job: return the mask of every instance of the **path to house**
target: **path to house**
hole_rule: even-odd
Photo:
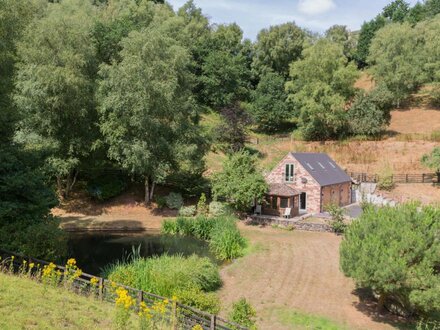
[[[252,243],[257,251],[222,269],[222,277],[224,281],[224,286],[220,292],[222,302],[226,308],[233,302],[243,297],[249,299],[256,309],[259,317],[259,329],[289,329],[279,323],[277,309],[285,308],[326,317],[352,329],[394,329],[390,325],[377,319],[368,312],[370,309],[359,302],[359,298],[353,294],[355,287],[352,281],[344,276],[339,269],[339,246],[341,238],[333,234],[296,231],[291,232],[267,227],[263,228],[241,225],[242,230]]]

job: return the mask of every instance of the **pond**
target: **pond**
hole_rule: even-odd
[[[102,269],[107,265],[116,261],[126,258],[131,254],[133,249],[140,249],[140,255],[143,257],[148,257],[165,254],[173,255],[180,254],[186,256],[194,254],[203,257],[208,257],[215,261],[214,257],[209,251],[207,242],[190,237],[168,236],[162,235],[158,233],[138,233],[134,234],[130,233],[119,234],[111,233],[70,233],[68,243],[69,257],[77,259],[78,267],[87,273],[95,275],[100,275]]]

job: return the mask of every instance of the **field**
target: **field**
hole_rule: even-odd
[[[112,327],[112,320],[114,312],[114,308],[111,304],[99,302],[91,298],[84,297],[55,288],[51,287],[47,287],[25,278],[13,277],[0,273],[0,314],[2,315],[0,319],[0,329],[59,329],[63,328],[74,329],[108,329]]]
[[[368,303],[361,302],[355,291],[354,283],[343,275],[339,269],[339,245],[341,238],[333,234],[294,231],[290,232],[277,229],[252,227],[242,225],[242,231],[254,245],[255,252],[244,257],[222,269],[222,277],[224,285],[220,292],[220,297],[225,308],[241,297],[248,299],[257,310],[258,324],[261,329],[366,329],[377,330],[394,328],[396,319],[384,318],[376,315]]]

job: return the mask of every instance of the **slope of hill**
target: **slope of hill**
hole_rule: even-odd
[[[0,313],[2,316],[0,319],[0,329],[59,329],[63,328],[76,329],[107,329],[112,328],[112,322],[114,311],[113,305],[107,303],[99,302],[91,298],[77,295],[61,289],[43,285],[29,279],[10,276],[0,272]]]

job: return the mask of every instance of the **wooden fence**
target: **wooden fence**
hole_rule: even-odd
[[[129,292],[130,296],[136,299],[138,306],[141,302],[145,302],[150,308],[154,303],[167,300],[167,298],[163,297],[137,289],[96,276],[84,273],[73,282],[73,291],[79,294],[89,295],[94,294],[101,300],[114,303],[116,297],[115,292],[115,287],[119,288],[121,287],[125,289]],[[170,320],[176,320],[172,327],[174,329],[191,329],[198,324],[205,330],[247,330],[247,328],[213,314],[207,313],[177,302],[175,305],[171,304],[167,304],[165,315]],[[14,271],[18,271],[19,267],[23,265],[23,261],[26,261],[28,266],[31,262],[42,267],[50,264],[49,262],[0,249],[0,271],[2,263],[7,270],[12,263]],[[65,267],[57,265],[55,269],[64,273]],[[98,280],[97,284],[91,283],[91,279]]]
[[[390,177],[394,183],[438,183],[439,179],[437,173],[423,173],[421,174],[394,174]],[[378,174],[374,174],[354,172],[346,172],[350,177],[358,182],[378,183],[380,177]]]

